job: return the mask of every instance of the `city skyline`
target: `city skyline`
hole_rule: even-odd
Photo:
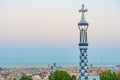
[[[120,18],[120,4],[119,6],[120,1],[118,0],[105,0],[107,1],[101,0],[90,0],[92,1],[84,0],[74,0],[76,1],[71,0],[67,1],[61,0],[60,1],[52,0],[51,1],[47,0],[43,1],[44,0],[22,0],[18,1],[14,0],[0,0],[0,56],[0,63],[51,63],[55,62],[60,63],[78,63],[79,61],[79,50],[78,46],[79,40],[79,32],[78,27],[77,25],[81,18],[80,13],[78,13],[78,11],[81,7],[82,4],[86,4],[84,5],[89,9],[88,13],[85,13],[86,19],[90,23],[88,33],[88,37],[89,47],[88,56],[89,63],[120,63],[120,58],[119,60],[120,52],[120,42],[119,44],[120,38],[120,22],[119,24]]]

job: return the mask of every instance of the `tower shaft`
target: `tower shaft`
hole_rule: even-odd
[[[87,54],[87,50],[83,49],[80,49],[80,61],[79,66],[80,64],[79,76],[79,80],[88,80],[88,63]]]
[[[79,76],[79,80],[89,80],[88,77],[88,65],[87,52],[88,47],[87,38],[87,33],[88,25],[90,25],[86,22],[85,18],[84,13],[87,12],[87,9],[84,9],[84,5],[82,5],[82,9],[81,9],[78,11],[83,13],[82,14],[81,20],[78,24],[78,25],[80,32],[80,41],[79,45],[80,53],[80,60],[79,67],[80,65]]]

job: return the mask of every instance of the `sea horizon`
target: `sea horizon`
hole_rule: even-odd
[[[46,67],[53,66],[53,63],[0,63],[0,67],[7,68],[21,67],[22,69],[22,67],[25,68],[38,67],[38,68],[41,67]],[[89,63],[89,65],[92,64],[94,66],[113,66],[120,65],[120,63]],[[79,66],[79,63],[56,63],[56,66],[69,67]]]

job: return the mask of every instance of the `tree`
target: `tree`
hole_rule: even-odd
[[[32,78],[28,76],[22,76],[20,80],[32,80]]]
[[[76,76],[74,75],[72,75],[71,80],[76,80]]]
[[[116,74],[116,73],[109,70],[107,71],[106,71],[100,74],[100,80],[120,80],[120,75]]]
[[[76,80],[76,76],[72,76],[72,77],[65,71],[63,71],[59,70],[61,71],[56,70],[53,74],[52,72],[51,75],[50,75],[48,80]]]

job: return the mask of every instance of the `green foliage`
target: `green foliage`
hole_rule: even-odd
[[[76,76],[74,75],[72,75],[71,80],[76,80]]]
[[[106,71],[100,74],[100,80],[120,80],[120,75],[116,74],[116,73],[109,70],[110,71]]]
[[[72,77],[65,71],[63,71],[59,70],[61,71],[56,70],[53,74],[52,72],[51,75],[50,75],[48,80],[76,80],[76,76],[72,76]]]
[[[22,76],[20,80],[32,80],[32,78],[28,76]]]

